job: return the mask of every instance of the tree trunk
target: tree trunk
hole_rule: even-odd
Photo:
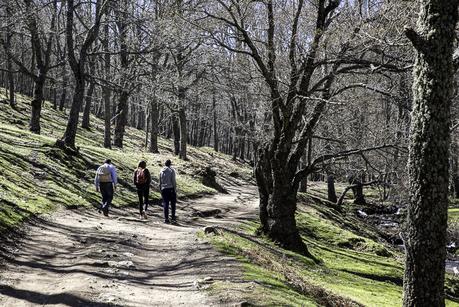
[[[282,167],[278,168],[274,168],[272,164],[273,156],[270,152],[270,150],[265,148],[259,155],[255,171],[255,175],[260,197],[260,217],[261,225],[260,230],[275,242],[284,248],[301,253],[301,254],[310,256],[307,248],[302,240],[296,225],[295,216],[297,196],[297,187],[293,186],[291,181],[287,179],[290,177],[284,172]]]
[[[6,60],[8,73],[7,71],[8,79],[9,103],[11,107],[15,107],[15,93],[14,74],[12,70],[13,70],[12,60],[8,55]],[[11,41],[12,35],[10,26],[6,26],[6,44],[5,48],[10,49],[11,47]],[[6,13],[8,18],[11,18],[11,9],[6,4]]]
[[[180,147],[179,158],[183,160],[187,160],[187,125],[186,112],[184,107],[183,107],[179,109],[179,114],[180,134]]]
[[[67,126],[62,140],[65,146],[72,148],[75,148],[75,142],[78,125],[79,117],[79,113],[81,106],[83,102],[85,85],[85,80],[83,75],[77,76],[76,74],[75,79],[75,86],[73,99],[69,115],[68,120]]]
[[[63,67],[63,73],[62,71],[63,76],[62,91],[59,104],[59,111],[63,111],[66,103],[67,97],[67,88],[68,82],[67,65],[65,61]]]
[[[93,94],[95,88],[95,84],[94,80],[91,80],[86,94],[86,98],[82,121],[82,128],[89,129],[90,127],[90,114],[92,102]],[[95,64],[94,60],[89,63],[90,71],[91,76],[94,76],[95,72]]]
[[[155,97],[153,97],[150,104],[151,104],[151,114],[150,116],[151,120],[151,124],[150,141],[149,152],[153,153],[157,153],[159,152],[158,147],[158,134],[159,114],[158,105]]]
[[[104,102],[104,147],[107,148],[111,148],[111,108],[110,95],[111,97],[110,89],[106,86],[105,85],[102,89],[102,93]]]
[[[104,104],[104,148],[111,148],[111,117],[112,113],[111,110],[112,108],[110,100],[111,92],[109,87],[106,85],[102,87],[102,93]],[[104,38],[102,42],[103,49],[106,53],[104,55],[104,74],[106,79],[108,80],[110,76],[111,57],[110,53],[109,42],[109,24],[107,21],[104,27]]]
[[[335,188],[335,184],[334,177],[331,175],[330,174],[327,178],[327,182],[328,200],[331,202],[335,203],[337,202],[337,198]]]
[[[42,106],[44,91],[44,87],[46,78],[44,74],[39,74],[39,77],[35,81],[34,96],[31,105],[32,109],[31,114],[30,125],[29,130],[34,133],[39,134],[41,130],[40,123],[41,114]]]
[[[116,114],[115,130],[114,141],[114,145],[119,148],[123,148],[123,140],[125,131],[125,127],[127,122],[128,108],[128,99],[129,95],[126,91],[122,91],[120,95],[119,100],[117,107]]]
[[[352,191],[354,195],[354,204],[361,205],[366,205],[366,203],[363,192],[363,186],[361,181],[354,176],[350,176],[349,179],[349,184],[353,186],[352,189]]]
[[[173,129],[172,127],[174,138],[174,153],[175,155],[179,155],[180,151],[180,131],[179,120],[176,114],[174,113],[172,116],[172,123]]]
[[[404,280],[404,306],[445,306],[444,281],[445,275],[446,239],[448,200],[448,167],[451,117],[450,110],[453,87],[454,70],[453,65],[453,47],[455,39],[455,28],[458,17],[458,0],[419,0],[420,11],[417,23],[418,33],[411,29],[406,29],[406,34],[416,48],[414,72],[413,92],[414,96],[410,140],[409,160],[410,196],[407,218],[407,229],[405,234],[406,260]]]

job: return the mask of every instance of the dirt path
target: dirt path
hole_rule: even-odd
[[[0,306],[35,306],[39,305],[70,306],[210,306],[227,305],[234,302],[208,296],[202,289],[208,284],[220,280],[239,282],[241,269],[236,261],[214,250],[210,244],[196,236],[196,232],[205,225],[234,224],[256,213],[256,194],[253,186],[230,187],[230,195],[223,194],[178,204],[179,226],[162,224],[162,207],[153,207],[147,221],[138,220],[136,209],[115,209],[109,218],[105,218],[96,212],[76,210],[61,210],[50,217],[31,226],[17,248],[5,262],[0,278]],[[200,213],[217,208],[221,210],[217,217],[197,218]]]

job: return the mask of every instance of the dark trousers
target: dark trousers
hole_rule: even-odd
[[[169,205],[170,203],[171,211],[171,215],[173,220],[175,220],[176,216],[175,217],[176,205],[176,194],[174,189],[172,188],[168,188],[170,189],[163,189],[161,192],[162,197],[163,201],[164,217],[165,221],[169,221]]]
[[[99,186],[100,186],[100,190],[102,197],[102,201],[101,210],[106,214],[108,214],[109,209],[112,203],[114,191],[113,188],[113,184],[110,182],[101,182]]]
[[[141,215],[144,211],[146,212],[148,208],[149,202],[149,186],[137,186],[137,190],[139,201],[139,211]]]

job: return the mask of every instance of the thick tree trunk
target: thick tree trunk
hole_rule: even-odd
[[[72,148],[75,148],[75,142],[78,125],[79,117],[79,113],[83,102],[85,85],[85,80],[83,75],[79,76],[75,76],[75,86],[73,99],[64,136],[62,140],[65,146]]]
[[[151,116],[150,114],[151,122],[150,143],[149,148],[149,152],[153,153],[157,153],[159,152],[158,147],[158,134],[159,114],[158,105],[156,100],[154,96],[150,102],[151,112]]]
[[[416,57],[414,71],[413,93],[414,97],[411,128],[409,162],[410,190],[410,199],[407,218],[407,229],[405,235],[406,258],[403,306],[445,306],[444,282],[445,272],[447,216],[448,204],[448,165],[450,138],[450,124],[451,120],[450,109],[453,90],[453,47],[455,39],[455,28],[458,17],[458,0],[419,0],[420,12],[417,24],[418,32],[407,28],[406,33],[416,49]]]
[[[180,134],[180,147],[179,158],[183,160],[187,160],[187,124],[186,111],[184,107],[183,107],[179,109],[179,114]]]
[[[34,96],[31,105],[32,110],[31,113],[30,126],[29,128],[32,133],[40,134],[41,129],[40,124],[41,113],[43,100],[44,91],[44,87],[46,78],[45,75],[40,74],[38,78],[35,81]]]
[[[358,179],[354,176],[350,176],[348,181],[349,183],[352,187],[352,191],[354,195],[354,203],[358,205],[366,205],[366,201],[363,192],[363,186],[361,180]]]
[[[117,107],[116,114],[115,130],[114,141],[114,145],[119,148],[123,148],[123,140],[125,131],[125,127],[127,123],[128,116],[128,99],[129,95],[127,92],[123,91],[120,95],[119,100]]]
[[[310,256],[307,248],[302,240],[296,225],[295,215],[297,196],[297,187],[292,186],[292,182],[288,179],[289,177],[281,168],[275,169],[271,165],[273,158],[269,150],[265,149],[259,156],[255,170],[255,175],[260,197],[260,218],[261,224],[260,231],[284,248]]]

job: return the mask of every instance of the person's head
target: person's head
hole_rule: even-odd
[[[168,159],[167,161],[166,159],[165,166],[170,167],[172,163],[171,160]]]
[[[104,162],[104,164],[111,164],[111,160],[109,159],[105,159]]]
[[[138,163],[138,168],[142,168],[145,169],[147,165],[145,160],[144,162],[143,160]]]

